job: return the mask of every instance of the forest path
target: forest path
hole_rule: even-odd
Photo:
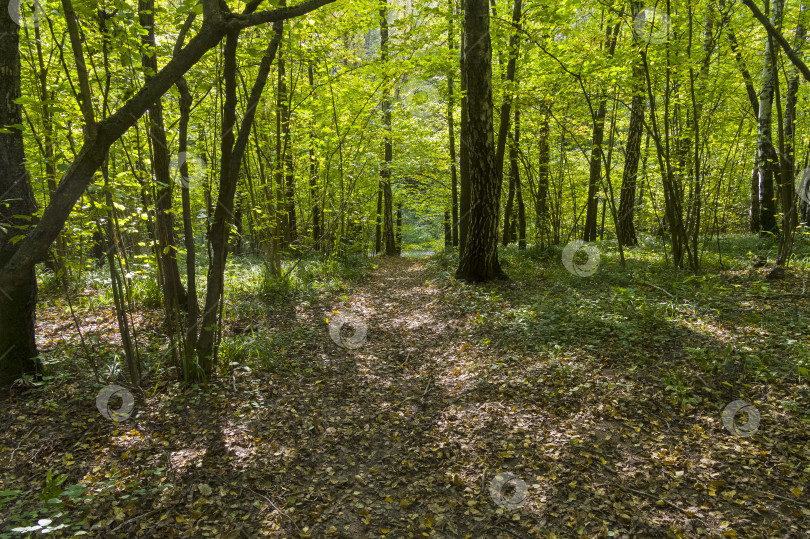
[[[252,294],[229,306],[238,317],[225,318],[221,372],[208,386],[179,384],[171,372],[152,370],[136,414],[118,425],[99,416],[95,399],[102,386],[91,379],[76,341],[61,353],[65,374],[42,386],[16,390],[0,420],[0,485],[28,493],[25,502],[7,505],[15,515],[30,510],[74,531],[84,530],[94,537],[338,537],[346,539],[420,537],[520,538],[582,535],[590,537],[800,536],[810,517],[805,495],[810,471],[810,439],[802,413],[809,394],[787,384],[708,374],[727,348],[723,338],[735,339],[739,346],[760,346],[764,332],[745,333],[735,313],[694,313],[692,304],[679,305],[676,319],[659,290],[628,292],[618,273],[588,280],[569,276],[556,260],[528,257],[524,266],[504,261],[514,281],[473,285],[452,279],[451,258],[373,258],[374,269],[343,292],[271,304]],[[750,439],[730,435],[719,417],[724,404],[745,397],[763,412],[760,432]],[[352,312],[368,330],[356,349],[339,345],[354,332],[346,326],[334,341],[328,324]],[[65,474],[63,504],[45,513],[40,496],[48,473]],[[2,521],[0,527],[37,524],[35,520]],[[51,334],[68,322],[52,314]],[[150,343],[157,354],[165,351],[158,333]],[[793,299],[776,296],[782,312]]]

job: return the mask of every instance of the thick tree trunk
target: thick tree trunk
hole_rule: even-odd
[[[758,134],[759,193],[760,218],[761,234],[779,234],[779,229],[776,218],[776,195],[774,187],[774,174],[778,172],[779,160],[772,139],[772,109],[775,86],[778,82],[774,76],[773,55],[773,41],[769,34],[766,38],[765,50],[763,56],[763,68],[761,78],[762,82],[759,105]],[[778,27],[782,18],[783,0],[774,0],[771,15],[771,24]]]
[[[467,90],[467,130],[463,134],[463,143],[467,144],[475,158],[470,160],[469,167],[470,206],[469,217],[469,230],[456,274],[458,278],[476,282],[506,277],[500,266],[498,258],[499,203],[501,191],[501,182],[496,168],[493,125],[491,46],[489,30],[489,12],[486,0],[467,0],[464,22],[466,40],[465,49],[465,75]]]
[[[32,265],[24,271],[21,279],[13,286],[0,286],[0,387],[7,385],[23,375],[36,373],[38,369],[37,350],[35,340],[35,323],[37,292],[37,283],[34,269]],[[20,246],[14,238],[27,233],[36,204],[29,176],[25,168],[25,157],[22,133],[19,129],[4,129],[0,134],[0,211],[0,268],[4,267]],[[14,102],[21,96],[21,84],[18,25],[9,16],[9,0],[0,0],[0,34],[4,35],[0,43],[0,127],[23,123],[21,106]]]

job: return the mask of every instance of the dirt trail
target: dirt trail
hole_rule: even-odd
[[[65,500],[62,513],[96,537],[337,537],[356,539],[377,537],[508,538],[587,536],[635,537],[758,536],[797,537],[810,513],[800,500],[810,458],[806,430],[796,429],[796,419],[777,416],[775,405],[763,410],[763,435],[748,441],[725,434],[717,411],[735,396],[711,394],[701,406],[679,407],[650,371],[683,367],[682,351],[697,334],[660,318],[648,333],[627,331],[645,319],[607,318],[598,309],[598,281],[578,289],[540,272],[532,280],[469,286],[446,278],[424,259],[382,257],[368,277],[343,296],[319,303],[298,303],[253,326],[285,336],[276,349],[261,352],[276,357],[278,369],[252,370],[242,360],[205,388],[185,388],[163,375],[149,387],[138,414],[119,426],[100,419],[93,400],[98,389],[84,377],[66,378],[12,398],[2,424],[3,488],[27,490],[44,482],[47,469],[69,475],[64,485],[85,484],[87,501]],[[355,313],[368,328],[360,347],[350,350],[332,341],[325,318],[335,319],[335,311]],[[261,341],[247,332],[232,337],[239,346]],[[639,353],[657,358],[639,368]],[[643,342],[629,341],[631,335],[643,335]]]

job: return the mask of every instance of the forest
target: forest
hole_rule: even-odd
[[[106,0],[0,0],[0,537],[334,537],[338,538],[807,537],[810,524],[810,2],[805,0]]]

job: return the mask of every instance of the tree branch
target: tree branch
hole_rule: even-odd
[[[787,56],[794,65],[802,74],[807,81],[810,82],[810,69],[795,53],[781,33],[772,25],[768,19],[751,0],[742,0],[742,3],[746,5],[751,11],[754,16],[762,25],[771,36],[782,48]]]

